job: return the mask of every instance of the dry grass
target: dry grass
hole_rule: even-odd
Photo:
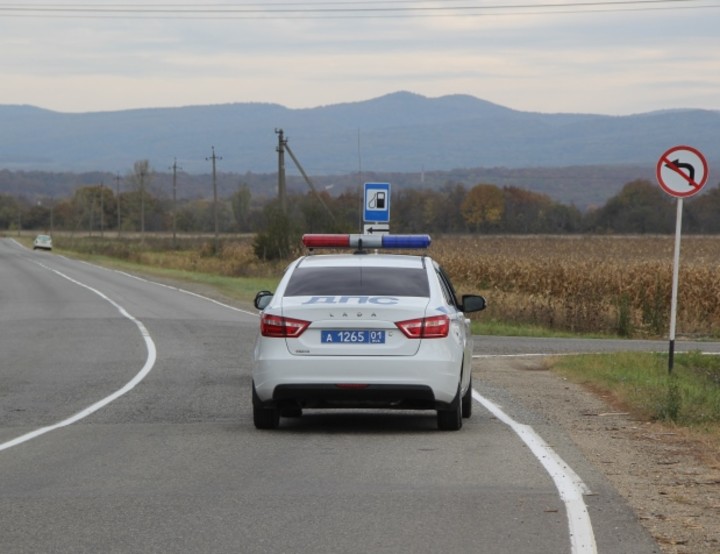
[[[250,240],[238,240],[236,241],[223,241],[220,246],[218,256],[214,254],[213,242],[204,242],[194,248],[188,249],[164,250],[166,249],[141,251],[136,258],[139,263],[160,267],[185,271],[195,271],[210,274],[239,277],[246,276],[257,276],[265,274],[269,269],[267,265],[255,257]]]
[[[637,236],[627,237],[605,236],[469,236],[435,239],[430,251],[453,277],[459,291],[480,291],[488,296],[490,307],[486,315],[499,320],[525,324],[536,324],[560,330],[619,334],[626,336],[667,336],[669,326],[674,236]],[[682,241],[679,285],[677,335],[720,336],[720,237],[703,237],[685,236]]]
[[[491,236],[434,237],[429,253],[446,268],[459,292],[480,292],[487,296],[490,306],[481,319],[514,325],[539,326],[559,331],[618,335],[632,337],[667,337],[669,326],[674,236]],[[209,237],[185,238],[175,245],[166,237],[141,242],[137,239],[57,238],[58,246],[90,254],[106,255],[158,267],[233,277],[280,277],[288,260],[267,263],[258,260],[253,252],[251,235],[223,238],[217,254]],[[682,240],[677,330],[678,336],[720,337],[720,237],[684,236]]]

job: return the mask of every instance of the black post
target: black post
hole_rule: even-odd
[[[674,357],[675,343],[674,339],[670,340],[669,347],[669,361],[668,368],[669,374],[672,374],[673,367],[674,365]]]

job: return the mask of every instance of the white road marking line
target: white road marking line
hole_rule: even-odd
[[[574,471],[535,431],[532,427],[517,422],[500,409],[497,405],[473,389],[473,398],[480,403],[499,420],[509,426],[523,441],[543,466],[552,479],[566,508],[569,527],[572,554],[597,554],[597,548],[592,525],[588,511],[582,495],[590,494],[590,490]]]
[[[143,282],[166,288],[178,292],[204,300],[208,301],[217,305],[237,312],[256,317],[258,317],[257,313],[251,312],[219,301],[206,296],[171,285],[169,285],[148,279],[119,270],[102,267],[85,261],[80,262],[95,268],[113,272]]]
[[[582,352],[564,352],[560,353],[530,353],[508,354],[475,354],[471,357],[474,359],[509,358],[539,357],[566,356],[582,355]],[[593,354],[591,351],[583,354]]]
[[[56,270],[38,262],[33,262],[38,265],[66,279],[71,282],[87,289],[104,299],[116,308],[125,317],[133,322],[138,328],[145,342],[148,354],[144,365],[134,378],[123,387],[115,392],[68,418],[49,426],[43,427],[1,444],[0,451],[8,449],[38,437],[49,432],[68,426],[81,420],[104,407],[131,390],[147,376],[154,366],[157,355],[156,347],[143,323],[127,312],[124,308],[101,292]]]
[[[599,355],[603,355],[623,353],[642,353],[667,354],[667,350],[616,350],[618,351],[609,350],[607,351],[589,351],[567,352],[539,353],[500,354],[476,354],[471,357],[474,359],[513,358],[551,357],[574,356]],[[680,354],[693,352],[697,352],[701,355],[716,356],[720,355],[719,351],[699,351],[689,348],[688,349],[676,350],[675,353]]]
[[[118,273],[138,280],[166,288],[191,296],[208,301],[222,307],[251,316],[258,317],[258,314],[227,304],[206,296],[174,286],[150,280],[118,270],[113,270]]]

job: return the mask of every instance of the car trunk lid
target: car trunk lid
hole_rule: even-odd
[[[412,356],[419,350],[421,340],[408,338],[396,327],[396,322],[424,317],[430,300],[422,297],[364,296],[306,296],[302,297],[285,297],[282,301],[282,316],[311,322],[309,326],[298,338],[286,338],[287,349],[292,355],[331,356]]]

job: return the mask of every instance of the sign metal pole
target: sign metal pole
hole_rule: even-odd
[[[677,201],[676,229],[675,236],[674,253],[671,302],[670,327],[669,342],[669,350],[668,373],[672,373],[674,362],[677,310],[677,303],[679,276],[679,269],[681,238],[683,199],[681,196]]]

